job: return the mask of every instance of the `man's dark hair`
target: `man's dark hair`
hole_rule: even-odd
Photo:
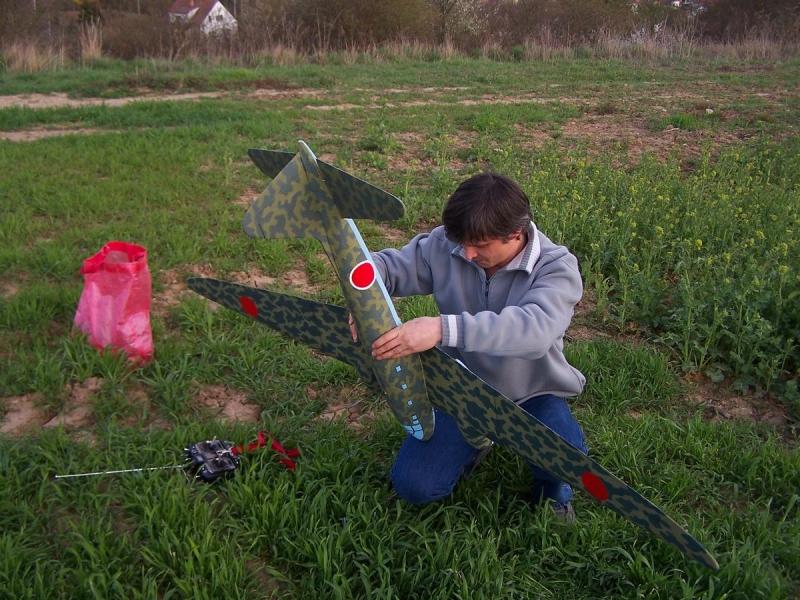
[[[525,231],[531,219],[530,201],[527,196],[515,182],[506,176],[492,173],[482,173],[473,176],[459,185],[446,204],[443,213],[442,220],[448,239],[460,243],[472,243],[494,239],[504,239],[521,230]]]

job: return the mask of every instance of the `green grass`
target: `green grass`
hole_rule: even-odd
[[[66,128],[74,134],[21,143],[0,140],[0,411],[10,409],[10,398],[32,394],[46,418],[70,411],[75,389],[96,378],[88,420],[80,427],[33,428],[24,438],[0,435],[0,598],[781,598],[800,597],[800,477],[795,420],[777,428],[766,423],[710,420],[691,399],[693,379],[721,381],[720,395],[746,389],[797,418],[800,327],[798,257],[800,157],[796,60],[755,70],[736,65],[595,61],[499,62],[458,58],[451,61],[210,68],[196,63],[108,63],[102,67],[28,76],[0,73],[4,93],[66,92],[76,97],[123,96],[129,88],[175,91],[230,90],[223,98],[34,110],[0,109],[0,132]],[[529,506],[530,472],[518,458],[499,448],[450,499],[422,508],[402,503],[388,487],[388,473],[402,434],[380,400],[366,393],[353,370],[188,294],[152,313],[156,354],[149,366],[131,370],[122,357],[96,351],[70,328],[82,287],[81,262],[114,238],[146,246],[157,300],[168,292],[167,269],[182,279],[201,266],[224,278],[246,271],[281,279],[289,271],[303,270],[320,300],[341,300],[333,274],[314,241],[252,241],[240,232],[243,207],[266,183],[245,155],[248,147],[294,150],[298,138],[341,167],[402,197],[409,213],[391,228],[361,223],[369,247],[395,246],[438,221],[445,198],[465,176],[487,167],[515,176],[531,196],[537,226],[578,254],[590,302],[576,320],[598,334],[567,341],[568,357],[588,378],[585,392],[571,402],[587,434],[591,455],[682,523],[717,557],[722,569],[713,574],[583,495],[576,496],[577,526],[567,527]],[[246,456],[235,478],[215,486],[187,485],[179,471],[159,471],[104,477],[53,480],[51,475],[177,464],[187,444],[214,437],[249,443],[261,428],[302,453],[291,473],[267,450]],[[200,409],[198,394],[219,384],[241,392],[261,411],[259,422],[227,423]],[[361,401],[372,418],[359,430],[319,418],[330,404]],[[251,88],[315,88],[317,94],[264,99],[246,95]],[[398,301],[403,318],[436,312],[429,298]],[[622,125],[636,126],[639,137],[623,139],[616,133]],[[677,129],[675,144],[661,144],[666,127]],[[345,103],[355,108],[314,110]]]

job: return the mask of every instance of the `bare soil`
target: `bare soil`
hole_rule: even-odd
[[[368,391],[362,384],[350,386],[328,387],[318,390],[310,386],[306,388],[306,393],[310,400],[318,400],[325,403],[327,407],[319,417],[322,421],[333,422],[343,421],[347,427],[358,433],[364,430],[367,425],[374,420],[374,416],[367,401],[369,395]]]
[[[262,409],[259,405],[248,402],[248,396],[246,392],[223,385],[202,386],[193,399],[193,403],[214,418],[227,422],[259,423]]]
[[[0,409],[5,413],[0,424],[0,433],[12,437],[20,437],[29,434],[34,434],[43,429],[61,426],[75,439],[87,442],[92,446],[95,442],[91,430],[95,422],[95,411],[103,408],[101,391],[104,381],[100,378],[90,378],[79,384],[74,384],[63,391],[66,398],[62,408],[54,408],[46,403],[41,394],[37,393],[14,397],[0,398]],[[256,424],[260,421],[262,407],[249,401],[247,393],[224,385],[207,385],[198,387],[190,400],[190,405],[210,418],[229,423],[240,422]],[[169,431],[173,427],[170,422],[160,417],[143,390],[134,389],[129,391],[126,398],[127,406],[120,410],[122,424],[126,426],[142,426]],[[146,421],[142,423],[141,414],[147,415]]]
[[[396,107],[464,105],[539,104],[558,102],[580,107],[586,113],[581,117],[567,121],[560,129],[557,136],[563,140],[584,144],[598,152],[612,144],[628,148],[632,158],[636,158],[646,151],[662,156],[677,148],[693,154],[698,153],[701,146],[717,147],[739,139],[747,134],[743,132],[735,134],[729,132],[687,131],[670,127],[658,133],[649,129],[647,119],[637,114],[641,104],[632,96],[610,108],[599,105],[594,100],[572,97],[546,97],[533,93],[510,96],[498,94],[486,94],[482,97],[452,101],[439,98],[441,94],[451,90],[422,89],[415,92],[428,95],[427,99],[392,102],[385,102],[377,97],[374,105],[359,105],[336,101],[337,97],[326,94],[331,103],[326,105],[312,104],[304,108],[311,111],[347,111],[363,108],[383,109]],[[0,109],[16,106],[38,109],[67,106],[72,107],[103,105],[120,106],[135,102],[181,101],[225,97],[257,98],[265,101],[289,98],[317,98],[323,91],[310,89],[277,90],[273,89],[261,89],[248,93],[222,91],[175,94],[154,94],[145,92],[136,97],[104,99],[97,98],[73,99],[62,93],[0,96]],[[47,137],[70,135],[89,135],[112,132],[95,128],[42,127],[23,131],[0,132],[0,138],[18,142],[28,142]],[[692,102],[698,112],[712,111],[709,99],[699,92],[676,90],[670,94],[663,94],[657,99],[667,106],[684,105]],[[539,130],[517,126],[523,144],[534,148],[553,138],[553,131],[548,128]],[[417,133],[398,137],[410,149],[425,142]],[[766,100],[779,103],[786,100],[779,91],[772,96],[762,93],[758,95]],[[408,162],[402,157],[393,157],[392,168],[408,168]],[[411,89],[382,90],[383,95],[411,93]],[[668,112],[665,107],[655,107],[656,111]]]

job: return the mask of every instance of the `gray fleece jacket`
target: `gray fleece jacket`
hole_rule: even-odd
[[[537,395],[550,394],[567,397],[579,394],[585,385],[585,377],[568,363],[563,353],[563,338],[583,289],[576,257],[564,247],[553,243],[530,223],[527,246],[511,262],[488,279],[483,268],[465,258],[462,246],[447,239],[441,225],[429,233],[417,235],[401,250],[389,249],[371,254],[391,297],[433,294],[441,315],[442,333],[441,349],[461,361],[483,380],[517,403]]]

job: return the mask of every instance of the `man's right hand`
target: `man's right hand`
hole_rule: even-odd
[[[372,344],[372,356],[380,360],[401,358],[413,354],[429,350],[441,342],[442,336],[442,327],[440,317],[423,316],[415,318],[383,334]]]

